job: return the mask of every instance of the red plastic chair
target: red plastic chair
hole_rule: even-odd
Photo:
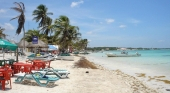
[[[30,60],[26,60],[26,63],[28,64],[32,64],[34,63]]]
[[[46,65],[45,66],[45,62],[34,62],[33,65],[33,69],[36,70],[44,69]]]
[[[28,74],[30,74],[32,69],[32,65],[25,65],[23,71],[24,72]]]
[[[51,61],[49,60],[44,63],[46,63],[46,67],[50,68],[50,65]]]
[[[3,73],[3,77],[0,78],[0,81],[2,85],[2,90],[5,90],[5,82],[8,81],[10,82],[10,87],[12,90],[11,79],[12,70],[8,68],[4,68],[6,69]]]
[[[20,68],[22,67],[19,66],[14,66],[14,74],[19,73],[20,72]]]
[[[23,72],[24,64],[26,63],[23,63],[19,62],[21,63],[16,63],[12,66],[14,66],[13,71],[14,69],[14,74],[18,73]]]
[[[10,66],[12,65],[7,64],[6,63],[4,67],[10,69],[11,69],[12,72],[12,76],[14,76],[14,71],[12,67]]]
[[[38,59],[34,59],[33,62],[42,62],[42,60]]]
[[[5,65],[0,68],[3,69],[11,69],[12,72],[11,66],[9,64],[5,64]],[[3,76],[3,74],[0,74],[0,76]]]

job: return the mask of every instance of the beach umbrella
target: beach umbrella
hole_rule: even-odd
[[[48,45],[49,48],[47,49],[50,51],[57,50],[57,47],[54,45]]]
[[[0,38],[0,48],[6,49],[14,51],[17,50],[18,46],[17,45],[10,42],[6,40]],[[3,59],[4,57],[4,52],[3,54]],[[17,58],[16,57],[16,59],[17,59]]]
[[[14,51],[19,47],[17,45],[10,42],[6,40],[0,38],[0,48],[7,49]]]

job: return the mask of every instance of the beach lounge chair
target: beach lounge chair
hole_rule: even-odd
[[[38,85],[43,87],[47,87],[47,85],[51,82],[56,83],[54,82],[60,79],[57,77],[48,77],[39,72],[34,72],[36,73],[26,74],[23,76],[18,76],[16,80],[15,79],[15,83],[23,83],[21,82],[25,79],[31,80],[35,80],[35,81]],[[44,83],[40,83],[43,81],[47,81]]]
[[[30,56],[26,56],[29,57],[35,57],[37,55],[33,54],[28,55]]]
[[[55,75],[61,79],[66,78],[68,78],[68,75],[71,73],[69,71],[60,69],[55,69],[51,67],[49,68],[41,69],[38,71],[31,71],[34,73],[35,72],[39,72],[45,75]]]

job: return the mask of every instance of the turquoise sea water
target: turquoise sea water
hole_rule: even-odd
[[[137,72],[138,73],[145,73],[147,77],[150,76],[167,76],[163,79],[170,81],[170,50],[166,49],[167,50],[160,49],[162,50],[128,50],[128,54],[135,54],[137,52],[142,55],[139,57],[108,57],[107,58],[106,53],[110,53],[119,54],[122,52],[117,50],[113,51],[108,51],[93,53],[91,53],[85,57],[88,57],[86,58],[93,62],[101,65],[111,70],[114,70],[119,69],[124,72],[131,75],[135,76]]]
[[[99,59],[104,61],[105,64],[111,64],[115,65],[114,64],[119,62],[120,64],[131,65],[132,67],[136,67],[146,69],[153,69],[151,70],[156,71],[159,72],[157,71],[158,69],[160,73],[167,73],[165,72],[169,73],[170,71],[170,50],[128,50],[128,54],[135,54],[137,52],[141,54],[141,56],[139,57],[108,57],[107,58],[106,53],[109,53],[120,54],[121,51],[114,50],[116,51],[106,51],[102,52],[94,53],[89,54],[88,57],[90,57],[95,58],[99,60]],[[111,67],[110,69],[112,69]]]

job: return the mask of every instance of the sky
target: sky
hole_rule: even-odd
[[[140,48],[138,47],[147,48],[170,48],[170,0],[0,0],[0,27],[7,29],[3,32],[8,35],[7,38],[19,42],[22,37],[23,37],[23,33],[16,35],[16,30],[18,25],[17,20],[10,21],[10,19],[15,17],[20,14],[16,11],[9,9],[15,6],[14,2],[23,2],[25,5],[25,10],[26,8],[25,15],[26,19],[25,26],[26,32],[29,29],[38,29],[38,23],[33,20],[32,12],[36,9],[38,5],[43,4],[48,8],[48,12],[52,12],[54,14],[49,16],[54,20],[58,18],[62,15],[67,16],[70,20],[70,24],[74,26],[78,26],[80,30],[79,31],[82,35],[82,39],[88,39],[88,47],[129,47]]]

